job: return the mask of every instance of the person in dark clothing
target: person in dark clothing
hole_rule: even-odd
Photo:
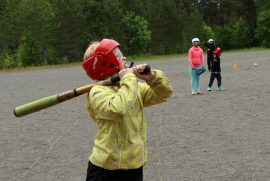
[[[210,79],[208,87],[208,89],[206,90],[210,91],[213,89],[211,88],[215,78],[217,79],[217,83],[218,87],[216,90],[221,91],[225,90],[221,87],[221,79],[222,81],[221,73],[220,62],[221,48],[217,47],[219,48],[216,48],[213,52],[213,59],[210,59],[210,70],[211,72]]]
[[[209,39],[204,45],[206,48],[207,46],[207,61],[208,69],[209,73],[211,70],[211,66],[210,61],[213,60],[214,57],[213,52],[216,48],[216,44],[215,46],[214,41],[213,39]]]

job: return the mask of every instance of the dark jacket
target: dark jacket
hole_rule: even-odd
[[[214,43],[210,43],[206,42],[204,45],[206,48],[207,46],[207,61],[208,69],[209,71],[211,67],[210,64],[210,59],[211,61],[214,57],[213,52],[216,48],[215,44]]]
[[[210,61],[210,65],[209,63],[210,67],[211,68],[209,68],[212,73],[219,72],[217,73],[221,72],[220,63],[220,56],[215,55],[213,59],[211,60]]]

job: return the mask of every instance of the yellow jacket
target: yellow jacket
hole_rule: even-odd
[[[91,117],[96,122],[99,129],[94,139],[94,146],[89,159],[93,164],[103,168],[111,170],[120,169],[135,169],[140,167],[147,163],[146,126],[145,115],[143,107],[165,102],[168,97],[172,95],[172,88],[167,78],[161,70],[154,70],[155,74],[152,80],[148,82],[139,81],[134,74],[130,73],[123,76],[120,82],[120,87],[118,91],[111,86],[105,86],[97,85],[93,87],[89,93],[87,104],[88,110]]]

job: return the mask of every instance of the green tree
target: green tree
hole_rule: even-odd
[[[260,42],[262,46],[270,47],[270,10],[264,10],[259,14],[257,22],[257,26],[256,35]]]
[[[52,5],[47,1],[45,0],[41,1],[29,0],[27,1],[22,1],[22,2],[18,8],[20,18],[18,18],[19,22],[20,23],[23,35],[28,32],[32,32],[32,34],[33,38],[37,41],[39,49],[38,52],[38,62],[34,63],[37,64],[41,65],[46,58],[48,56],[47,53],[48,48],[52,46],[54,39],[52,36],[53,31],[54,33],[55,27],[53,23],[55,20],[55,15],[53,11]]]
[[[262,12],[264,10],[269,10],[270,8],[270,1],[268,0],[255,0],[255,3],[258,10],[258,14]]]
[[[150,41],[151,35],[150,37],[151,33],[148,29],[148,24],[146,20],[143,17],[135,15],[135,13],[133,12],[127,12],[126,16],[124,16],[122,22],[126,25],[125,28],[127,34],[126,37],[127,37],[125,43],[127,46],[128,47],[127,50],[128,55],[134,55],[139,54],[147,52],[146,51],[147,46]]]
[[[161,54],[176,53],[185,50],[187,45],[184,43],[186,40],[188,32],[186,25],[190,18],[190,14],[194,13],[193,12],[191,7],[190,9],[192,13],[189,13],[188,8],[185,8],[186,4],[184,3],[190,4],[186,1],[181,1],[176,4],[175,1],[171,0],[156,1],[152,0],[147,0],[145,5],[146,9],[145,8],[146,14],[146,18],[149,23],[149,26],[151,33],[150,52],[154,54]],[[192,29],[191,34],[193,34],[192,32],[197,31],[194,29]],[[193,35],[190,35],[189,39]]]
[[[204,20],[207,24],[214,25],[218,24],[218,20],[217,15],[219,12],[220,0],[202,0],[198,2],[198,8],[203,17]]]
[[[11,55],[7,53],[3,53],[0,57],[0,69],[9,68],[15,68],[17,65],[17,63],[15,59],[15,56],[11,54]]]
[[[254,31],[257,27],[256,36],[259,42],[263,34],[267,37],[266,31],[267,23],[263,21],[264,18],[259,14],[263,11],[269,10],[270,4],[268,0],[166,0],[136,0],[132,1],[126,0],[59,0],[55,1],[51,0],[44,0],[40,1],[32,0],[0,0],[0,58],[4,59],[9,64],[18,51],[18,47],[21,46],[20,39],[28,33],[26,32],[31,32],[31,36],[36,42],[38,49],[37,60],[32,64],[53,64],[81,60],[84,51],[90,42],[100,40],[103,38],[111,38],[115,39],[121,43],[121,47],[124,53],[133,54],[145,53],[160,54],[164,54],[186,52],[191,45],[191,39],[198,36],[202,42],[215,35],[216,41],[226,48],[237,48],[247,46],[255,45]],[[256,15],[258,9],[258,19]],[[267,41],[261,43],[265,45]]]
[[[52,10],[51,4],[46,0],[42,1],[37,1],[33,0],[21,1],[11,0],[7,2],[6,7],[3,14],[0,22],[1,26],[0,34],[1,36],[0,46],[7,52],[14,53],[18,47],[20,42],[20,38],[27,32],[32,32],[32,35],[38,42],[40,49],[38,52],[40,62],[46,56],[46,52],[47,46],[50,46],[52,38],[51,35],[52,29],[53,27],[51,23],[53,22],[54,14]]]
[[[145,1],[139,0],[132,0],[132,2],[129,0],[119,0],[121,8],[121,9],[126,11],[133,12],[138,15],[140,15],[144,17],[146,12],[145,11]]]
[[[7,4],[6,0],[0,0],[0,17],[4,11],[6,7],[6,2]]]
[[[248,47],[252,46],[253,38],[253,34],[249,25],[243,18],[238,18],[240,19],[224,26],[223,28],[219,27],[215,29],[215,33],[217,38],[217,42],[223,49],[227,49],[240,48]]]
[[[189,48],[191,45],[191,40],[192,38],[196,37],[200,38],[201,42],[205,39],[204,34],[204,24],[205,24],[203,20],[201,15],[199,13],[198,9],[196,8],[191,12],[190,13],[189,17],[187,17],[187,21],[185,23],[185,37],[186,35],[189,41]]]
[[[53,45],[58,53],[59,56],[58,59],[61,60],[54,63],[63,63],[67,61],[73,61],[82,56],[82,40],[84,37],[84,32],[86,28],[91,22],[84,22],[84,13],[90,10],[84,9],[84,1],[81,2],[77,0],[57,0],[52,2],[53,11],[55,15],[55,23],[54,21],[55,30],[52,36],[54,40]]]
[[[240,18],[240,19],[233,23],[231,26],[233,34],[232,35],[232,47],[235,48],[240,48],[249,47],[251,46],[253,41],[253,37],[252,30],[249,24],[242,18]]]
[[[0,19],[0,46],[1,54],[5,54],[5,52],[10,52],[14,53],[14,51],[18,45],[19,40],[20,36],[21,36],[17,26],[17,20],[18,14],[17,7],[19,3],[19,0],[9,0],[11,1],[6,1],[6,4],[2,7]]]
[[[208,40],[209,39],[215,39],[215,34],[212,28],[210,27],[212,26],[209,26],[205,24],[204,23],[203,32],[203,39],[202,40],[203,42]]]
[[[38,62],[38,49],[37,42],[30,33],[25,33],[27,34],[23,35],[20,41],[20,45],[19,45],[17,53],[17,58],[16,60],[19,66],[23,66],[24,67],[32,65],[36,65],[35,66],[40,64],[40,62]]]
[[[85,3],[79,3],[83,4],[82,17],[82,25],[81,30],[80,43],[80,48],[84,50],[90,42],[94,41],[98,41],[104,38],[112,38],[120,42],[122,47],[124,51],[126,46],[122,43],[125,39],[124,27],[126,26],[122,24],[122,19],[124,15],[120,1],[116,0],[109,1],[103,0],[98,1],[94,0],[85,0]]]
[[[216,44],[223,49],[232,49],[233,33],[233,32],[229,25],[225,25],[227,26],[221,27],[219,26],[214,29],[214,30],[216,37]]]

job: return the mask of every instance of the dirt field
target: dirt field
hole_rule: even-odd
[[[215,91],[209,92],[205,91],[209,80],[209,73],[203,74],[201,78],[201,86],[204,91],[203,95],[192,96],[190,89],[190,80],[188,72],[188,66],[186,57],[170,57],[165,60],[147,61],[152,67],[163,70],[168,76],[174,89],[174,93],[167,103],[159,105],[146,109],[148,124],[149,163],[144,167],[144,181],[180,181],[184,180],[223,181],[237,180],[242,181],[270,181],[270,83],[269,79],[270,73],[270,51],[257,51],[259,52],[223,53],[221,57],[222,65],[223,86],[226,90],[222,92]],[[34,100],[83,85],[89,82],[80,66],[74,67],[22,72],[0,73],[0,85],[1,89],[0,102],[0,181],[80,181],[85,179],[89,152],[92,147],[92,141],[96,131],[96,126],[88,116],[85,107],[85,95],[56,106],[18,119],[12,115],[14,107]],[[232,68],[237,63],[237,69]],[[255,61],[259,66],[254,66]]]

